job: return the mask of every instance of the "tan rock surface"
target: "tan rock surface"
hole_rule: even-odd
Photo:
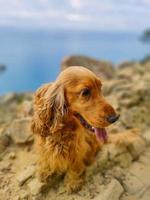
[[[101,76],[103,78],[110,79],[114,77],[115,75],[115,71],[111,63],[107,61],[96,60],[96,59],[84,56],[78,55],[74,55],[72,56],[71,56],[64,58],[62,62],[61,69],[63,70],[70,66],[82,66],[86,67],[91,70],[99,76]]]

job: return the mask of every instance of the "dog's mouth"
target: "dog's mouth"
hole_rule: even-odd
[[[106,128],[99,128],[91,126],[80,114],[75,114],[75,115],[79,120],[83,127],[84,127],[94,133],[95,133],[95,134],[98,139],[104,141],[102,142],[106,142],[108,137],[107,134],[106,130],[104,129]]]

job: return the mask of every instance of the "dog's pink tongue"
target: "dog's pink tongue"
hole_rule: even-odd
[[[96,136],[99,140],[103,140],[103,142],[107,142],[107,133],[105,129],[103,128],[94,128],[96,127],[93,128]]]

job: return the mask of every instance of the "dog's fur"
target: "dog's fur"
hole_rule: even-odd
[[[74,191],[78,190],[83,183],[86,164],[90,164],[94,159],[97,152],[102,144],[96,137],[94,134],[84,127],[82,125],[76,115],[78,113],[91,125],[95,127],[105,127],[109,125],[106,119],[107,116],[116,114],[113,108],[104,98],[101,91],[102,84],[99,78],[95,74],[83,67],[70,67],[62,72],[61,72],[56,81],[52,83],[43,85],[42,87],[38,89],[35,95],[34,112],[32,120],[32,131],[37,134],[38,145],[40,157],[39,166],[39,174],[42,180],[46,180],[50,176],[56,172],[66,173],[65,180],[69,190]],[[90,89],[90,94],[86,94],[86,88]]]

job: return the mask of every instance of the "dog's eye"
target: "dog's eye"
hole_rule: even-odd
[[[91,93],[90,89],[88,88],[86,88],[82,90],[82,96],[87,97],[89,97]]]

